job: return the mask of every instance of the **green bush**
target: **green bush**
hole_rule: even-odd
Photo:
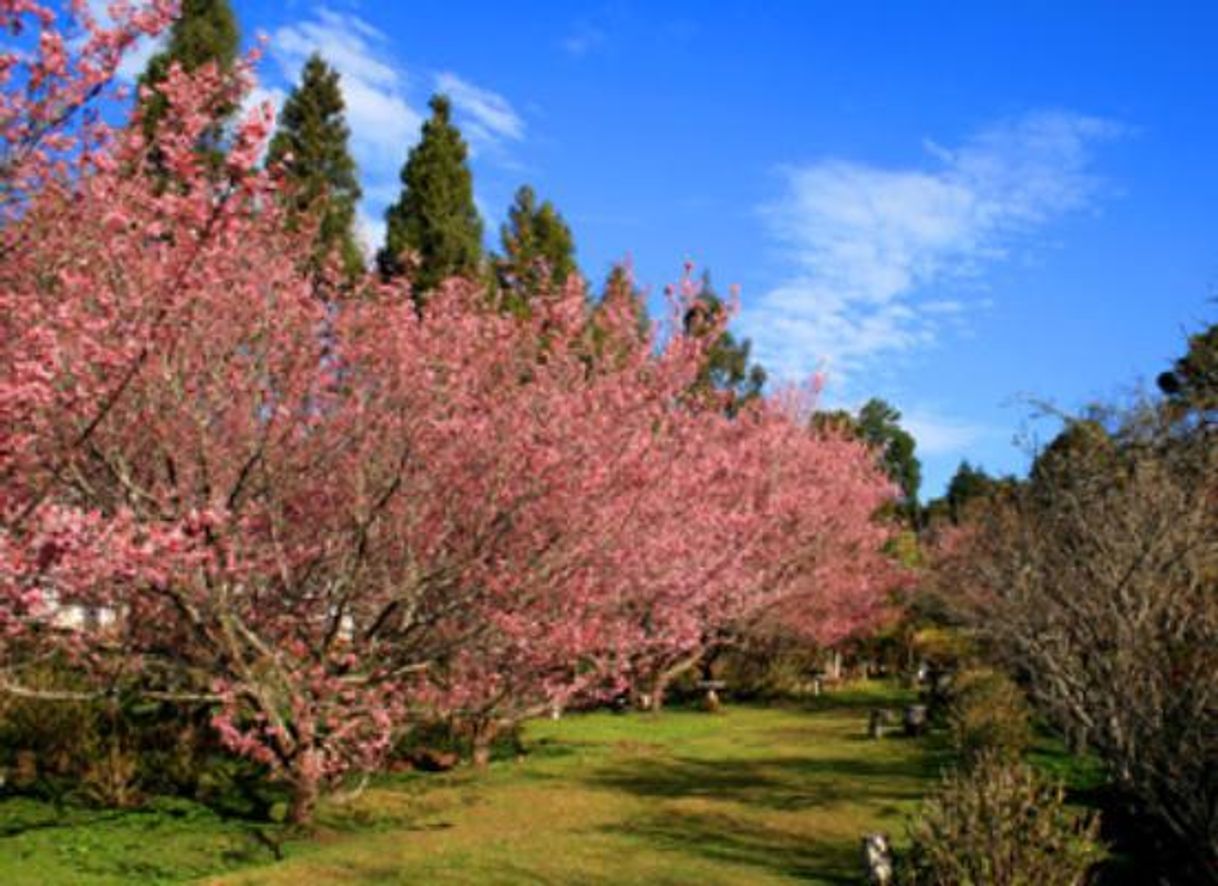
[[[82,701],[53,701],[4,695],[0,699],[0,767],[10,771],[14,777],[9,780],[16,789],[58,797],[70,788],[77,787],[104,742],[100,707],[97,703]],[[48,667],[24,674],[25,685],[37,690],[72,690],[80,688],[63,679],[56,669]]]
[[[948,775],[938,793],[927,800],[909,828],[910,848],[901,866],[902,882],[938,886],[1076,886],[1087,881],[1088,871],[1105,855],[1097,839],[1099,818],[1076,816],[1066,809],[1063,787],[1049,783],[1029,767],[994,754],[983,754],[968,768]]]
[[[750,638],[744,645],[729,650],[721,655],[716,668],[716,677],[725,681],[734,697],[760,699],[784,698],[803,694],[813,675],[821,669],[824,652],[804,641],[779,635]],[[693,691],[699,700],[704,694],[695,687]],[[696,681],[699,675],[692,673],[690,679]]]
[[[455,760],[469,760],[473,757],[472,725],[457,718],[422,721],[405,730],[395,741],[391,759],[397,761],[418,764],[420,758],[430,756],[440,760],[451,755]],[[524,749],[521,724],[517,723],[512,725],[500,724],[497,728],[490,747],[490,760],[514,760]]]
[[[1031,710],[1023,691],[1005,674],[994,670],[976,669],[958,674],[952,685],[948,721],[952,743],[968,766],[985,754],[1016,761],[1028,748],[1032,742]]]
[[[12,789],[61,801],[70,797],[106,807],[131,807],[157,795],[197,799],[225,813],[244,817],[265,818],[276,797],[265,766],[236,758],[220,746],[209,722],[208,708],[144,702],[118,697],[83,702],[0,696],[0,771],[7,771],[6,784]],[[41,690],[72,691],[88,688],[74,680],[70,670],[53,664],[23,676],[24,685]]]

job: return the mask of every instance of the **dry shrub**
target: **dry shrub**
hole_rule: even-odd
[[[976,669],[961,673],[955,678],[948,718],[952,744],[968,765],[987,755],[993,755],[1006,760],[1017,760],[1031,743],[1030,709],[1024,693],[1011,679],[1001,672],[985,669]]]
[[[1097,840],[1099,818],[1076,816],[1066,809],[1063,789],[1045,781],[1030,767],[990,754],[979,757],[972,767],[948,775],[938,793],[926,801],[908,830],[912,846],[904,862],[902,882],[938,886],[1076,886],[1087,881],[1089,871],[1105,854]]]

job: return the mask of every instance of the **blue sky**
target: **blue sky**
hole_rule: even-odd
[[[366,196],[362,226],[376,240],[384,206],[397,195],[396,176],[435,89],[448,91],[471,143],[478,201],[492,237],[518,184],[527,182],[555,203],[574,227],[583,271],[598,281],[615,260],[629,254],[661,313],[661,292],[687,258],[711,268],[718,285],[740,284],[742,309],[735,322],[773,376],[796,380],[822,365],[829,371],[829,405],[855,405],[876,394],[904,411],[926,469],[925,495],[936,495],[963,456],[994,471],[1022,471],[1026,455],[1012,442],[1019,434],[1051,435],[1052,427],[1029,422],[1031,397],[1073,408],[1095,398],[1119,397],[1140,380],[1151,380],[1182,349],[1185,332],[1218,317],[1218,7],[1215,3],[955,3],[685,2],[655,3],[275,2],[238,0],[235,4],[249,40],[260,30],[272,41],[261,71],[266,95],[279,100],[311,50],[320,49],[343,75]]]

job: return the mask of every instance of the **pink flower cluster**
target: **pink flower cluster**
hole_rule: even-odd
[[[41,30],[34,57],[0,56],[0,360],[0,683],[18,681],[23,656],[56,644],[79,650],[99,681],[136,675],[216,697],[215,727],[230,746],[305,785],[378,764],[396,732],[425,714],[506,718],[646,680],[729,629],[777,618],[817,643],[831,641],[875,621],[897,576],[880,551],[889,531],[872,517],[893,492],[864,447],[840,436],[813,433],[796,405],[777,397],[733,418],[688,394],[709,340],[673,333],[660,343],[641,333],[631,305],[610,299],[593,314],[579,282],[541,298],[528,318],[497,313],[475,282],[449,280],[418,315],[406,287],[368,279],[343,301],[302,261],[312,241],[281,218],[272,178],[256,166],[272,120],[261,108],[238,126],[221,176],[196,151],[215,95],[248,86],[248,77],[174,71],[162,87],[170,109],[156,137],[158,169],[186,186],[158,187],[139,126],[113,131],[85,112],[134,38],[165,26],[170,4],[115,5],[111,30],[90,23],[88,41],[74,49],[53,31],[54,19],[34,0],[0,0],[0,26],[16,32],[27,19]],[[115,613],[113,626],[91,633],[46,628],[47,598]],[[698,297],[687,271],[676,301]]]

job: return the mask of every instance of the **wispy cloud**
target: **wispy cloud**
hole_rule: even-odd
[[[982,425],[945,415],[933,410],[915,408],[904,413],[900,423],[916,439],[918,455],[933,457],[961,454],[983,440],[995,436],[995,430]]]
[[[765,218],[791,269],[783,283],[748,305],[741,317],[741,328],[754,339],[760,359],[782,375],[799,375],[825,360],[838,378],[865,367],[877,358],[933,345],[944,322],[957,322],[973,305],[929,291],[982,275],[989,266],[1032,244],[1036,235],[1059,216],[1091,206],[1099,191],[1100,180],[1090,171],[1093,145],[1123,132],[1117,123],[1067,112],[1039,112],[990,126],[954,149],[926,143],[927,162],[916,168],[886,168],[831,158],[784,170],[786,193],[780,201],[764,209]]]
[[[604,43],[606,39],[605,31],[585,23],[579,23],[569,33],[559,41],[559,46],[569,55],[575,58],[581,58]]]
[[[506,141],[519,141],[524,137],[525,123],[507,99],[497,93],[477,86],[451,72],[441,72],[435,76],[436,89],[450,98],[459,118],[459,122],[472,144],[486,146],[497,146]]]

